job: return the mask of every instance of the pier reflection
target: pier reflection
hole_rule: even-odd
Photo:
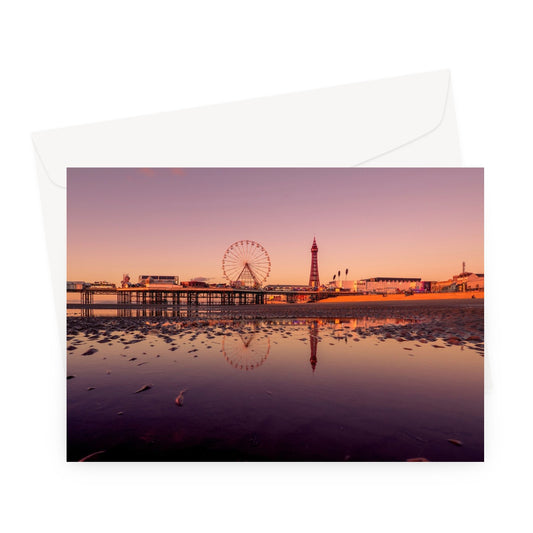
[[[79,309],[69,309],[66,316],[97,317],[141,318],[207,318],[220,316],[220,309],[212,307],[199,308],[197,307],[187,307],[183,308],[175,307],[163,307],[151,306],[149,307],[134,307],[110,309],[93,307],[87,307]]]
[[[348,339],[376,326],[390,325],[403,325],[414,321],[397,318],[360,317],[351,319],[328,318],[320,319],[299,319],[259,320],[249,319],[244,321],[221,317],[220,308],[180,308],[163,306],[132,307],[116,309],[100,309],[92,307],[80,309],[77,315],[83,317],[104,317],[115,316],[119,318],[131,318],[178,319],[207,320],[210,326],[224,324],[226,328],[221,340],[221,351],[227,363],[239,370],[254,370],[265,363],[271,351],[270,335],[278,331],[282,331],[282,338],[289,338],[291,327],[307,326],[309,338],[309,361],[313,375],[318,367],[318,344],[321,340],[320,335],[322,328],[330,338],[347,343]],[[159,320],[154,325],[162,324]],[[73,312],[70,316],[75,316]]]

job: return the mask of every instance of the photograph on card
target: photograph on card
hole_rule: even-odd
[[[69,168],[67,172],[66,387],[67,462],[181,461],[475,462],[484,461],[484,180],[482,168]]]

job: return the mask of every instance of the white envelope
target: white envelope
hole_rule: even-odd
[[[460,166],[460,154],[449,71],[434,72],[204,107],[34,133],[33,135],[57,313],[61,339],[65,339],[66,223],[66,168],[72,167],[347,167],[359,165],[376,166]]]

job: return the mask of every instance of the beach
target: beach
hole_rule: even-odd
[[[484,337],[482,299],[406,300],[228,306],[211,309],[207,316],[200,308],[182,316],[167,308],[144,309],[142,316],[116,316],[125,310],[105,309],[110,316],[68,316],[67,323],[67,457],[73,461],[483,461],[483,371]]]
[[[195,326],[202,324],[202,318],[235,320],[252,319],[354,318],[368,317],[379,318],[401,318],[414,321],[419,325],[409,326],[418,332],[432,338],[445,331],[450,334],[465,339],[472,335],[483,337],[484,331],[484,300],[479,298],[444,298],[440,299],[426,298],[403,297],[398,299],[388,298],[351,301],[340,301],[336,298],[313,303],[293,304],[226,306],[198,306],[181,313],[182,309],[178,309],[165,306],[119,306],[112,304],[102,304],[98,306],[83,306],[86,310],[91,308],[105,311],[105,315],[98,317],[68,317],[67,324],[68,330],[89,327],[99,318],[111,318],[117,316],[117,311],[130,310],[133,316],[117,317],[117,323],[125,327],[140,327],[139,318],[148,317],[160,322],[171,319],[177,323],[189,323]],[[143,311],[139,316],[134,316],[136,311]]]
[[[342,303],[346,302],[355,303],[360,302],[379,301],[384,303],[394,301],[444,301],[449,300],[484,299],[484,291],[470,291],[466,292],[432,293],[414,293],[406,296],[404,293],[383,295],[379,294],[340,294],[335,297],[322,300],[316,303],[326,303],[335,302]]]

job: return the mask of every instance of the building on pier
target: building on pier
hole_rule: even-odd
[[[182,282],[181,286],[183,287],[200,288],[206,288],[210,286],[207,282],[198,280],[189,280],[191,281],[186,281]]]
[[[138,280],[139,282],[139,286],[149,288],[159,288],[161,289],[177,287],[179,284],[179,276],[161,275],[140,275]]]
[[[89,287],[94,290],[115,290],[116,288],[116,284],[106,281],[96,281],[94,282],[89,284]]]
[[[295,291],[309,291],[309,286],[307,285],[283,285],[278,284],[278,285],[271,284],[264,287],[263,290],[268,291],[286,291],[290,292]]]
[[[67,281],[67,290],[73,290],[77,291],[85,289],[89,284],[83,281]]]

